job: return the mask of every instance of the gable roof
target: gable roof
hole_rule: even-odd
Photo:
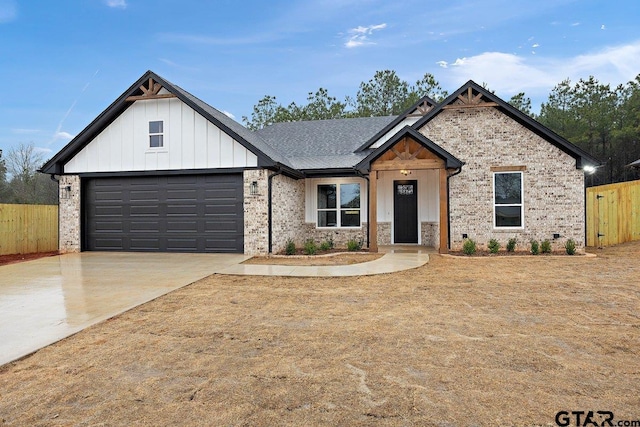
[[[356,169],[362,172],[370,170],[371,163],[386,152],[403,138],[408,136],[415,140],[436,155],[445,161],[446,168],[460,168],[465,164],[447,151],[416,130],[409,126],[405,126],[390,139],[381,146],[374,150],[356,165]]]
[[[275,149],[284,154],[296,169],[305,170],[353,168],[367,153],[354,153],[364,141],[368,140],[381,129],[397,119],[394,115],[382,117],[368,117],[275,123],[256,131],[257,135]]]
[[[169,82],[151,71],[147,71],[130,87],[53,157],[43,165],[40,171],[44,173],[59,174],[63,173],[63,166],[67,162],[81,150],[128,108],[135,103],[127,99],[131,96],[135,97],[141,95],[141,85],[150,79],[159,83],[165,89],[222,130],[258,157],[258,166],[267,167],[282,166],[291,172],[295,173],[288,160],[259,137],[223,113],[207,104],[183,89]]]
[[[363,144],[354,151],[361,152],[367,149],[378,140],[412,114],[417,110],[419,111],[422,109],[426,110],[426,106],[433,108],[437,103],[428,96],[424,96],[398,116],[378,132],[370,138]],[[425,115],[428,111],[424,111]]]
[[[503,100],[471,80],[469,81],[449,96],[423,117],[413,124],[412,128],[418,130],[442,112],[448,106],[454,107],[465,92],[471,93],[478,99],[484,98],[491,103],[502,112],[541,137],[576,159],[576,168],[580,169],[588,165],[595,167],[602,164],[599,160],[554,132],[507,102]]]

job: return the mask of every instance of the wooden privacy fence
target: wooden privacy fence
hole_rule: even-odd
[[[58,205],[34,205],[0,204],[0,255],[58,251]]]
[[[586,195],[587,219],[587,246],[606,246],[640,239],[640,180],[599,186],[587,188]]]

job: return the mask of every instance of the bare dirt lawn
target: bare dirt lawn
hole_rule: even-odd
[[[488,426],[553,426],[557,411],[613,411],[616,420],[637,420],[640,413],[640,242],[597,251],[598,257],[496,257],[468,258],[432,256],[429,264],[418,269],[386,275],[351,278],[303,278],[211,276],[41,350],[31,356],[0,368],[0,425],[228,425],[269,426],[277,425]]]
[[[40,258],[58,255],[57,251],[52,252],[45,252],[25,254],[0,255],[0,265],[3,265],[32,260]]]

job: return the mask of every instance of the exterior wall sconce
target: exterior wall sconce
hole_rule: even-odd
[[[71,187],[72,186],[68,185],[64,187],[63,186],[61,193],[61,198],[64,199],[69,199],[71,194]]]
[[[256,181],[252,181],[250,185],[250,195],[254,196],[258,195],[258,182]]]
[[[403,174],[405,176],[409,175],[410,173],[411,175],[411,171],[410,170],[402,169],[401,168],[400,173]]]

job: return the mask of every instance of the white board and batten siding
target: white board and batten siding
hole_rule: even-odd
[[[396,133],[406,126],[410,126],[417,122],[421,118],[413,116],[411,117],[407,117],[383,135],[377,140],[369,147],[373,149],[378,148],[394,136],[396,135]]]
[[[227,134],[177,98],[142,100],[136,101],[78,153],[66,163],[64,169],[65,173],[104,172],[170,170],[253,167],[257,166],[257,156]],[[149,121],[163,121],[163,148],[149,148]]]

